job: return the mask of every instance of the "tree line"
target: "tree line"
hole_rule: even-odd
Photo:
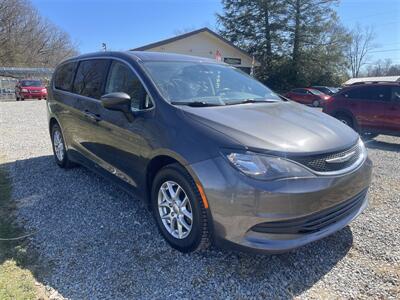
[[[29,1],[25,0],[0,0],[0,66],[27,67],[53,67],[63,59],[77,54],[77,49],[68,34],[46,19],[42,17]]]
[[[364,76],[372,77],[387,76],[399,76],[400,74],[400,64],[393,64],[392,60],[390,59],[387,59],[383,60],[379,60],[372,64],[367,67],[365,72],[361,74]]]
[[[339,0],[222,0],[223,12],[216,17],[220,26],[220,34],[255,57],[263,65],[256,69],[258,78],[277,91],[285,91],[297,86],[321,85],[338,86],[349,77],[399,75],[400,65],[394,65],[389,61],[379,61],[365,68],[369,52],[374,48],[374,34],[371,28],[356,28],[349,30],[341,24],[335,10]],[[67,33],[40,15],[29,0],[0,0],[0,66],[31,67],[53,67],[63,59],[77,54],[77,48]]]
[[[374,34],[372,29],[357,27],[351,30],[342,26],[335,10],[340,0],[222,0],[223,12],[217,15],[220,34],[255,57],[261,63],[261,67],[256,68],[256,76],[262,81],[275,90],[280,91],[285,91],[295,87],[318,85],[338,86],[349,77],[358,77],[366,63],[369,54],[374,47]]]

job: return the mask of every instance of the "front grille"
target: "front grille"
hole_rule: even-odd
[[[327,172],[338,171],[346,168],[351,166],[359,159],[362,154],[361,146],[357,142],[357,144],[345,150],[340,151],[331,153],[300,157],[291,157],[290,159],[300,163],[314,171],[319,172]],[[347,156],[352,153],[355,153],[349,157],[348,160],[341,162],[327,162],[330,160]]]
[[[354,197],[335,206],[316,213],[309,216],[293,219],[283,221],[267,222],[258,224],[252,227],[251,230],[257,232],[265,233],[288,234],[304,234],[316,232],[350,215],[358,210],[362,205],[367,193],[366,189]]]

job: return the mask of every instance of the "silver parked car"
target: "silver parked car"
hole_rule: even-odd
[[[138,52],[103,52],[79,56],[65,61],[57,67],[49,88],[48,105],[49,126],[56,162],[61,168],[80,164],[116,181],[125,189],[148,203],[161,233],[171,246],[183,252],[189,252],[208,247],[211,243],[250,250],[273,252],[286,251],[325,237],[343,228],[367,207],[367,191],[370,184],[372,167],[363,143],[355,131],[333,118],[318,111],[281,98],[255,79],[235,68],[209,59],[164,53]]]

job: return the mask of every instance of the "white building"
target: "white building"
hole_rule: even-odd
[[[236,46],[218,34],[207,28],[201,28],[201,29],[190,32],[157,42],[130,50],[139,51],[146,51],[167,52],[190,55],[209,58],[213,58],[232,65],[250,74],[252,68],[260,65],[250,54]]]

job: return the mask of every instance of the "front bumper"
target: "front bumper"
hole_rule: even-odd
[[[47,100],[47,93],[31,93],[21,92],[20,95],[23,99],[44,99],[46,98]]]
[[[203,186],[209,204],[216,244],[265,252],[284,252],[304,245],[327,236],[343,228],[363,211],[368,204],[367,191],[371,181],[372,163],[368,158],[359,168],[350,173],[338,176],[321,176],[310,178],[297,178],[273,181],[261,181],[252,179],[242,174],[235,169],[222,157],[211,159],[190,165],[192,171]],[[308,222],[312,225],[319,224],[320,221],[324,221],[324,226],[315,226],[310,230],[296,230]],[[356,198],[349,210],[338,209]],[[279,230],[270,229],[271,225]],[[268,228],[259,230],[263,226]]]

